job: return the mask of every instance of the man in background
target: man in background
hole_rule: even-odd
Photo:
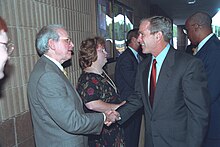
[[[211,110],[209,126],[208,133],[205,140],[203,147],[220,147],[220,89],[219,85],[220,81],[220,41],[212,31],[212,19],[210,15],[205,12],[197,12],[189,17],[186,21],[185,26],[187,33],[188,37],[192,44],[198,46],[196,51],[195,56],[203,61],[206,73],[207,73],[208,81],[208,88],[211,95]]]
[[[131,94],[135,92],[135,80],[137,69],[138,63],[141,62],[141,57],[138,53],[140,49],[140,44],[137,39],[139,34],[137,28],[136,28],[132,30],[130,30],[127,34],[127,38],[126,45],[127,47],[125,51],[121,54],[117,60],[116,64],[115,73],[115,79],[116,85],[119,91],[120,96],[122,100],[127,101],[127,99]],[[123,125],[124,130],[125,134],[125,141],[126,147],[138,147],[140,132],[141,121],[142,117],[143,111],[144,110],[140,109],[124,124]]]

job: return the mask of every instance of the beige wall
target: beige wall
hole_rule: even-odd
[[[9,146],[15,146],[30,147],[34,146],[33,134],[27,98],[27,84],[30,73],[38,57],[34,44],[36,34],[42,26],[55,23],[59,24],[63,24],[70,33],[75,46],[74,50],[75,54],[73,56],[72,61],[73,65],[67,68],[69,78],[74,85],[75,85],[81,72],[78,63],[78,51],[80,43],[85,38],[93,36],[96,34],[96,0],[0,0],[0,14],[6,21],[9,27],[9,33],[10,37],[15,44],[16,48],[6,66],[6,77],[0,81],[0,147]],[[125,0],[121,2],[130,7],[134,10],[135,22],[135,26],[138,27],[140,18],[149,16],[149,2],[146,0]],[[109,65],[109,68],[114,72],[114,63]]]
[[[73,58],[72,59],[73,66],[67,68],[69,74],[69,78],[74,85],[81,71],[78,64],[78,58],[77,54],[80,42],[87,37],[92,36],[96,34],[96,11],[95,0],[0,0],[0,14],[6,21],[9,27],[9,34],[15,44],[16,48],[6,67],[6,77],[1,81],[0,94],[1,92],[0,101],[0,147],[8,146],[12,146],[16,145],[29,147],[34,146],[33,139],[33,135],[29,112],[27,97],[27,84],[30,72],[31,72],[34,65],[38,58],[34,45],[35,38],[36,34],[42,26],[55,23],[64,25],[70,33],[70,35],[75,45]]]
[[[62,24],[65,26],[70,33],[70,37],[72,37],[75,46],[74,51],[75,53],[72,59],[73,66],[68,68],[69,76],[70,80],[75,84],[80,72],[78,64],[78,58],[77,54],[80,42],[88,36],[95,35],[96,31],[95,6],[95,0],[0,0],[0,15],[5,18],[9,27],[10,35],[15,44],[16,48],[11,58],[8,63],[6,71],[8,71],[7,76],[1,83],[3,83],[1,88],[0,109],[0,121],[3,121],[20,113],[28,110],[28,105],[26,93],[29,75],[34,65],[38,58],[34,45],[35,36],[37,32],[42,26],[55,23]]]

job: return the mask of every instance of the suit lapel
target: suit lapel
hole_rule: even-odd
[[[61,74],[62,72],[56,64],[49,59],[43,55],[41,57],[44,62],[51,67],[52,67],[52,69],[56,72]]]
[[[43,61],[47,63],[49,65],[51,66],[49,67],[52,67],[54,71],[60,75],[63,79],[66,79],[64,80],[69,82],[68,78],[66,78],[66,77],[57,65],[46,57],[44,56],[43,56],[41,57]]]
[[[171,77],[172,72],[173,72],[172,68],[175,62],[174,60],[175,56],[175,50],[171,47],[168,52],[165,58],[160,71],[157,82],[156,87],[154,98],[153,111],[155,111],[157,106],[158,106],[160,99],[163,98],[163,95],[166,90],[167,87]]]
[[[207,51],[208,52],[212,51],[208,49],[212,44],[212,43],[216,41],[213,41],[217,39],[217,40],[219,39],[215,36],[217,35],[213,35],[203,46],[196,54],[195,57],[198,57],[204,60],[204,59],[207,55]]]
[[[149,112],[151,112],[151,108],[148,95],[149,91],[148,93],[148,79],[150,66],[152,57],[150,54],[149,57],[147,57],[145,61],[141,63],[141,67],[142,65],[141,69],[143,69],[141,77],[142,77],[141,82],[142,80],[142,86],[140,86],[144,89],[141,91],[145,92],[141,94],[145,96],[142,96],[142,99],[145,106],[146,104],[148,109],[149,107],[148,111],[149,109]]]
[[[83,103],[78,93],[71,83],[70,81],[63,73],[56,64],[47,58],[48,57],[43,56],[41,57],[44,63],[45,61],[47,65],[48,64],[54,71],[54,72],[58,73],[68,86],[66,87],[68,88],[72,88],[73,93],[74,91],[74,96],[77,95],[77,97],[78,97],[81,104],[83,104]]]

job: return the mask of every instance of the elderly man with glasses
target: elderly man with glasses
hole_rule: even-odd
[[[28,97],[33,123],[36,146],[39,147],[88,147],[88,141],[87,134],[98,134],[101,132],[104,122],[107,126],[119,119],[116,112],[112,110],[101,113],[85,113],[83,109],[83,104],[81,99],[69,80],[63,72],[63,67],[61,64],[70,59],[72,55],[72,49],[74,45],[64,27],[60,25],[50,25],[42,28],[37,35],[36,40],[36,47],[40,58],[33,68],[28,84]]]

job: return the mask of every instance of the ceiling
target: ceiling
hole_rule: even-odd
[[[194,13],[198,11],[205,11],[211,15],[213,17],[219,9],[220,7],[220,0],[195,0],[197,1],[193,4],[189,5],[188,2],[189,1],[195,1],[193,0],[151,0],[151,4],[155,4],[159,6],[169,17],[173,19],[175,25],[184,25],[185,21],[187,18],[189,16]]]

